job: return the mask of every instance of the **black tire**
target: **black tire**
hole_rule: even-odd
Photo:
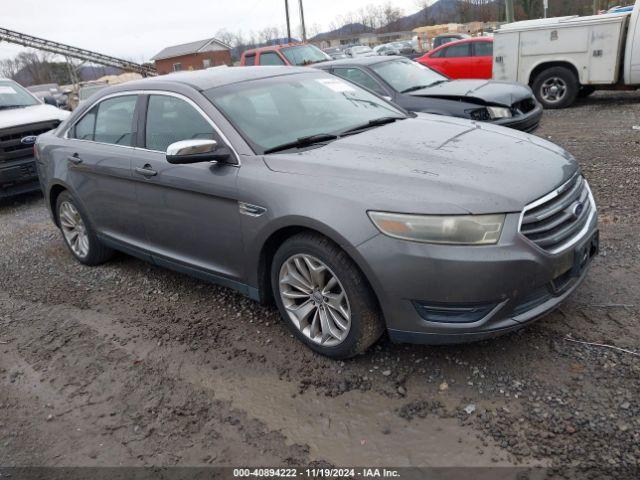
[[[596,91],[595,87],[588,85],[583,85],[580,89],[578,95],[579,98],[585,98],[589,96],[595,92]]]
[[[102,264],[111,258],[115,254],[113,250],[103,245],[99,240],[89,222],[87,217],[82,210],[78,203],[68,191],[60,193],[56,201],[56,216],[65,244],[71,253],[80,263],[92,266]],[[88,240],[88,252],[84,257],[75,252],[64,233],[61,224],[60,212],[62,204],[66,202],[74,206],[83,222]]]
[[[296,336],[310,348],[323,355],[336,359],[349,358],[364,352],[377,341],[384,331],[384,322],[375,296],[363,274],[347,254],[337,245],[327,238],[311,232],[296,235],[286,240],[277,251],[271,264],[271,282],[274,298],[282,318]],[[293,255],[311,255],[326,265],[338,280],[346,293],[351,313],[351,324],[347,335],[338,345],[332,346],[319,345],[301,332],[289,317],[280,294],[279,277],[280,271],[284,263]]]
[[[537,74],[532,83],[532,89],[538,101],[542,104],[545,109],[558,109],[568,107],[574,103],[580,90],[580,85],[578,79],[573,71],[565,67],[557,66],[548,68]],[[547,82],[552,81],[552,79],[559,79],[565,86],[564,94],[557,100],[551,101],[548,96],[546,98],[543,88]]]

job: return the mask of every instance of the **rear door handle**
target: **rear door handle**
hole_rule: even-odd
[[[67,157],[68,162],[69,162],[74,165],[78,165],[82,163],[83,161],[83,159],[79,157],[79,155],[78,153],[74,153],[73,155]]]
[[[151,177],[156,176],[158,172],[152,169],[150,165],[146,164],[143,168],[135,168],[135,172],[148,178]]]

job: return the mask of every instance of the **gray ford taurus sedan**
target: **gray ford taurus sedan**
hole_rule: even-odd
[[[572,156],[560,148],[539,138],[497,126],[461,119],[409,113],[349,82],[314,69],[281,67],[246,67],[179,73],[107,88],[78,110],[55,131],[39,136],[36,151],[40,180],[55,222],[74,257],[85,265],[98,265],[119,250],[157,264],[230,287],[264,303],[275,302],[288,326],[312,349],[337,359],[363,352],[386,330],[393,340],[424,343],[448,343],[474,340],[518,329],[553,309],[579,285],[598,246],[596,207],[588,185]]]

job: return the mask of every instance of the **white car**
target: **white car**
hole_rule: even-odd
[[[359,45],[357,46],[353,46],[348,48],[345,52],[348,56],[353,58],[365,56],[375,56],[378,54],[370,48],[371,47]]]
[[[38,178],[36,161],[33,154],[33,147],[38,135],[56,128],[62,121],[68,117],[69,113],[54,106],[43,102],[30,92],[12,80],[0,78],[0,198],[40,189]]]

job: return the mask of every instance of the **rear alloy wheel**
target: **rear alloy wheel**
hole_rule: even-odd
[[[558,66],[546,69],[537,75],[533,81],[532,88],[535,95],[544,108],[553,109],[565,108],[574,103],[580,89],[580,86],[575,74],[567,68]]]
[[[64,191],[58,197],[56,203],[56,213],[59,226],[66,244],[73,255],[77,260],[86,265],[97,265],[103,263],[113,256],[113,251],[101,244],[90,225],[85,215],[81,212],[78,204],[68,191]]]
[[[374,295],[365,278],[356,265],[342,249],[325,237],[310,232],[296,235],[285,241],[275,254],[271,268],[271,282],[276,303],[283,318],[297,337],[315,351],[333,358],[348,358],[363,352],[377,340],[384,331],[384,324]]]
[[[81,258],[86,258],[89,253],[89,242],[86,227],[76,207],[69,201],[63,201],[60,206],[59,211],[59,219],[62,232],[66,242],[74,255]]]

